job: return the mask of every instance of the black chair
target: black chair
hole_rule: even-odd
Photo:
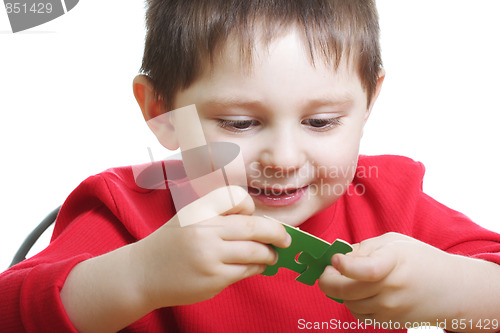
[[[32,247],[39,238],[48,227],[54,223],[59,212],[61,206],[59,206],[46,216],[34,230],[29,234],[15,254],[13,259],[9,267],[9,268],[18,263],[26,259],[26,256]]]

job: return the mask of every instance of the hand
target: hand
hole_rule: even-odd
[[[444,317],[443,310],[450,308],[450,299],[449,290],[460,290],[461,286],[452,284],[445,278],[455,273],[456,257],[410,237],[395,233],[389,233],[378,237],[366,240],[354,246],[354,250],[347,255],[337,254],[332,257],[332,266],[327,267],[319,280],[319,286],[321,290],[331,297],[343,299],[346,306],[356,318],[362,321],[369,319],[381,322],[390,322],[408,323],[429,321],[435,323],[436,319]]]
[[[196,224],[180,227],[178,214],[151,235],[136,243],[132,256],[141,288],[148,302],[154,304],[154,308],[176,305],[190,304],[211,298],[231,284],[247,277],[261,273],[267,265],[273,265],[277,258],[275,251],[268,244],[272,244],[279,247],[287,247],[292,240],[281,224],[262,217],[252,216],[254,205],[250,196],[242,188],[233,186],[231,190],[236,202],[235,207],[224,207],[228,200],[220,200],[221,196],[228,192],[226,188],[220,188],[185,207],[181,210],[183,219],[191,217],[199,220],[200,215],[214,216]],[[222,213],[218,215],[213,212]]]

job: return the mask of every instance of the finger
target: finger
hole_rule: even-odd
[[[398,233],[390,232],[377,237],[367,239],[357,244],[353,244],[353,249],[352,254],[361,255],[369,255],[374,252],[380,249],[388,244],[392,242],[397,241],[407,240],[409,237]]]
[[[398,321],[403,319],[405,313],[408,313],[409,309],[405,304],[406,297],[402,294],[398,293],[392,294],[385,294],[381,293],[372,297],[364,299],[352,301],[350,300],[343,302],[355,317],[362,316],[370,316],[378,318],[381,321],[391,318],[392,321]]]
[[[358,300],[344,300],[344,304],[356,318],[371,316],[375,315],[374,301],[372,300],[376,297],[369,297],[371,298],[367,298]]]
[[[233,215],[224,218],[224,228],[221,228],[219,234],[222,239],[230,241],[254,241],[266,244],[272,244],[279,247],[288,247],[291,242],[291,237],[286,231],[285,227],[280,223],[269,220],[269,219],[257,216],[245,216]]]
[[[380,284],[371,282],[357,281],[342,275],[336,269],[331,266],[327,266],[325,270],[318,280],[320,290],[330,297],[341,299],[345,301],[348,300],[360,300],[372,297],[380,292]]]
[[[277,253],[270,246],[255,242],[249,241],[236,241],[232,242],[225,242],[225,250],[221,259],[224,264],[258,264],[273,265],[277,260]]]
[[[267,266],[262,264],[228,264],[224,266],[223,275],[228,279],[230,284],[234,283],[243,279],[256,275],[261,274],[265,270]]]
[[[376,251],[367,256],[359,255],[347,255],[337,254],[332,257],[332,265],[343,275],[352,279],[369,282],[379,281],[383,279],[393,270],[397,263],[396,254],[392,253],[386,249],[383,249]]]
[[[229,215],[234,214],[247,215],[251,215],[255,210],[255,205],[253,200],[246,190],[239,186],[229,185],[231,186],[226,186],[227,191],[228,195],[233,199],[231,203],[232,207],[224,211],[221,215]]]
[[[365,323],[365,325],[372,325],[369,323],[373,322],[375,315],[373,314],[361,314],[350,311],[353,316],[361,322]]]
[[[181,226],[186,226],[204,221],[219,215],[238,214],[248,215],[254,212],[255,207],[253,201],[248,193],[242,188],[238,186],[224,186],[216,189],[179,210],[177,214],[178,219]]]

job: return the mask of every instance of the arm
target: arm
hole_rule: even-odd
[[[380,322],[398,322],[402,324],[417,322],[429,322],[433,324],[446,321],[448,330],[468,332],[479,331],[494,331],[499,329],[491,325],[485,330],[475,326],[477,322],[485,324],[487,320],[500,319],[500,300],[498,296],[500,292],[500,266],[490,262],[449,254],[415,239],[400,234],[390,233],[360,243],[352,253],[347,255],[335,255],[332,259],[333,267],[329,267],[320,278],[320,287],[327,295],[343,299],[353,315],[360,320],[376,320]],[[464,319],[467,323],[461,327],[457,324],[456,320]]]
[[[352,210],[348,212],[356,225],[363,225],[360,241],[351,255],[335,256],[331,267],[327,267],[319,282],[323,291],[330,296],[347,299],[346,304],[358,318],[376,319],[380,322],[390,320],[404,323],[418,321],[442,324],[447,319],[448,330],[457,331],[460,327],[453,327],[453,320],[468,319],[500,319],[497,301],[500,257],[500,236],[475,224],[465,216],[437,202],[422,192],[423,165],[404,159],[378,158],[374,163],[380,166],[378,177],[360,179],[366,188],[366,195],[351,199]],[[410,236],[392,233],[378,236],[387,231],[396,231]],[[468,322],[465,331],[475,329]],[[367,209],[376,219],[368,219]]]
[[[272,223],[267,219],[249,216],[254,210],[252,199],[240,188],[240,201],[236,207],[218,208],[218,212],[226,210],[226,216],[217,216],[189,227],[180,227],[176,216],[145,239],[83,262],[74,267],[67,279],[61,292],[61,300],[71,321],[80,332],[112,332],[123,328],[155,309],[162,307],[195,303],[212,297],[234,282],[262,272],[267,264],[272,264],[275,260],[275,253],[264,243],[271,243],[277,246],[288,246],[290,239],[284,228],[278,223]],[[186,207],[195,215],[201,210],[214,208],[200,205],[199,200]],[[217,199],[217,190],[209,194],[213,198],[211,207],[225,201]]]

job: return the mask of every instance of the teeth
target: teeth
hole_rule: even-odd
[[[254,195],[258,195],[261,194],[267,196],[278,196],[291,195],[298,191],[301,188],[280,189],[282,188],[259,188],[249,187],[249,193]]]
[[[297,189],[289,189],[285,190],[275,189],[265,189],[262,191],[265,195],[274,196],[279,196],[284,195],[291,194],[297,191]]]

